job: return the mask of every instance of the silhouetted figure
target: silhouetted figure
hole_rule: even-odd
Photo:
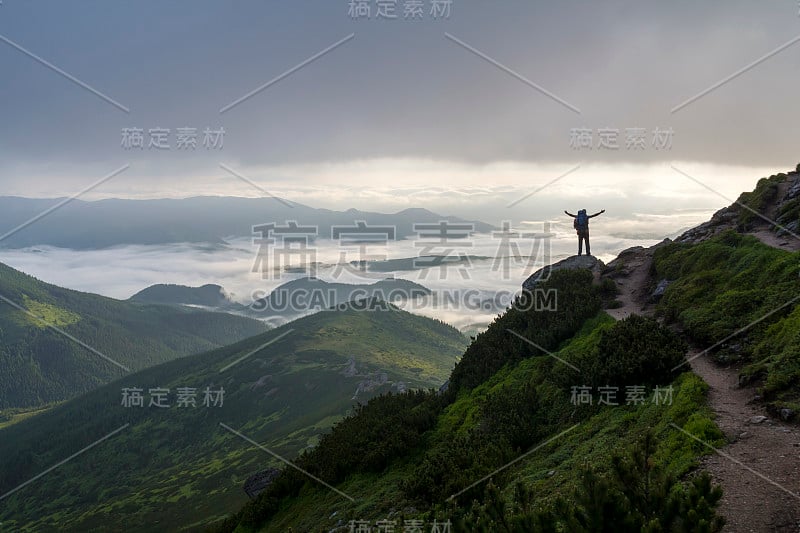
[[[574,219],[573,225],[576,230],[578,237],[578,256],[582,255],[583,243],[585,239],[586,245],[586,256],[591,255],[589,237],[589,218],[593,218],[605,212],[604,209],[599,212],[588,216],[585,209],[579,210],[577,215],[572,214],[565,210],[565,213]]]

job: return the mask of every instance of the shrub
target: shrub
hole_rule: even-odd
[[[569,501],[559,497],[549,509],[535,508],[529,493],[523,485],[518,484],[515,491],[515,504],[512,508],[506,504],[499,490],[492,483],[487,486],[483,503],[474,505],[458,522],[462,531],[494,531],[511,533],[565,531],[577,533],[616,532],[719,532],[724,524],[724,519],[715,512],[723,493],[720,487],[713,486],[707,472],[696,477],[684,485],[666,471],[655,459],[657,444],[655,436],[648,431],[625,455],[615,455],[610,476],[602,476],[589,466],[583,470],[581,484],[573,493]]]
[[[524,293],[505,314],[496,318],[486,331],[480,334],[468,348],[452,373],[446,398],[452,402],[459,392],[469,390],[484,382],[507,364],[514,364],[528,357],[547,355],[546,353],[509,332],[510,330],[547,350],[555,350],[561,342],[572,337],[585,321],[595,315],[601,308],[601,299],[597,287],[593,286],[593,274],[587,270],[561,270],[553,272],[548,280],[536,286],[541,290],[557,290],[558,299],[556,311],[543,311],[529,308],[531,293]]]
[[[659,384],[671,382],[674,377],[672,369],[682,362],[686,351],[686,345],[679,337],[653,319],[634,314],[600,331],[599,340],[591,350],[570,361],[581,370],[580,377],[586,384],[595,387],[608,385],[622,388],[626,386]],[[575,380],[573,376],[564,376],[559,378],[560,385],[565,386]]]

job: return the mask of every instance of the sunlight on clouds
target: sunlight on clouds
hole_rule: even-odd
[[[543,189],[538,190],[575,167],[575,162],[542,164],[508,161],[481,165],[424,159],[385,159],[258,167],[238,166],[234,160],[230,166],[272,194],[313,207],[345,211],[351,208],[375,212],[391,212],[420,207],[439,213],[499,225],[502,220],[558,220],[564,209],[608,210],[601,223],[610,231],[668,235],[690,223],[701,222],[711,213],[730,203],[719,195],[735,200],[740,191],[752,189],[758,179],[779,170],[675,161],[675,166],[715,192],[678,173],[667,164],[586,164]],[[112,197],[155,198],[219,195],[254,197],[264,195],[259,189],[215,167],[158,168],[145,165],[132,168],[80,198],[87,200]],[[73,195],[109,170],[93,169],[92,173],[66,168],[61,170],[57,180],[40,180],[51,185],[36,196],[52,197]],[[4,194],[21,194],[32,185],[26,180],[12,178],[5,186]],[[43,166],[35,170],[40,173],[53,171]],[[523,198],[519,205],[508,205]],[[686,215],[685,208],[697,216]],[[660,230],[654,220],[660,220]]]

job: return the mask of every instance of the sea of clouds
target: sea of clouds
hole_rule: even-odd
[[[486,258],[473,259],[462,265],[370,274],[364,277],[354,268],[340,268],[339,264],[364,258],[358,247],[344,247],[337,241],[319,239],[310,246],[316,253],[316,277],[329,282],[352,283],[371,283],[388,276],[414,281],[432,290],[434,295],[422,304],[409,305],[409,311],[439,319],[459,327],[492,321],[497,312],[492,309],[477,309],[473,302],[500,293],[505,300],[518,291],[522,282],[538,268],[577,253],[575,231],[566,223],[546,225],[540,222],[530,222],[510,231],[528,237],[511,239],[505,243],[495,234],[475,234],[471,238],[454,240],[440,246],[413,239],[392,241],[384,245],[370,244],[366,249],[369,258],[401,259],[430,255],[465,255]],[[154,284],[174,284],[192,286],[220,284],[233,300],[247,305],[285,283],[309,274],[300,272],[263,272],[256,266],[259,247],[251,238],[231,239],[226,245],[175,244],[152,246],[122,246],[99,250],[81,251],[42,246],[15,250],[0,250],[0,261],[46,282],[71,289],[99,294],[118,299],[127,299],[139,291]],[[612,260],[620,251],[635,245],[649,246],[662,239],[614,236],[598,232],[592,238],[592,253],[605,262]],[[470,300],[461,305],[439,295],[467,291]],[[274,256],[269,254],[266,265],[278,266]]]

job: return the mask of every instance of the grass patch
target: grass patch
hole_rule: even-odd
[[[45,329],[49,325],[58,327],[62,327],[77,323],[82,318],[77,314],[50,304],[34,300],[24,294],[23,299],[24,306],[31,314],[20,312],[20,318],[30,324],[40,329]]]
[[[580,486],[587,465],[603,477],[611,472],[613,456],[650,431],[659,442],[653,458],[668,474],[682,479],[697,466],[699,457],[711,451],[674,427],[672,423],[714,446],[723,446],[724,437],[712,420],[712,413],[706,405],[707,385],[693,373],[684,373],[670,381],[668,372],[648,380],[672,391],[668,403],[653,401],[651,387],[644,402],[627,405],[621,391],[618,406],[574,405],[570,400],[569,383],[577,383],[599,370],[587,363],[598,358],[611,367],[650,347],[668,359],[684,355],[678,343],[662,342],[670,332],[639,316],[618,323],[605,313],[599,311],[553,353],[561,360],[586,363],[585,377],[551,356],[535,356],[503,367],[484,382],[460,394],[439,412],[434,425],[425,433],[416,447],[397,457],[380,471],[352,473],[335,486],[357,500],[354,504],[309,480],[291,497],[277,501],[268,521],[257,526],[242,520],[234,529],[230,523],[221,530],[277,532],[282,531],[326,531],[349,524],[349,520],[368,520],[372,523],[382,519],[421,519],[431,524],[433,518],[459,520],[471,509],[470,501],[482,499],[485,482],[456,500],[456,506],[447,503],[447,496],[574,425],[578,426],[491,478],[510,510],[521,482],[539,506],[554,506],[559,497],[569,498]],[[604,357],[610,341],[622,343],[630,357]],[[630,379],[640,379],[639,370],[623,365],[621,372]],[[645,345],[620,342],[627,338],[645,338]],[[487,441],[481,437],[482,431],[490,434]],[[651,346],[646,342],[659,342],[662,346]]]
[[[672,281],[658,307],[658,313],[668,321],[678,323],[699,347],[704,349],[713,346],[738,331],[742,332],[720,345],[710,353],[720,363],[740,362],[744,365],[741,374],[746,381],[760,380],[766,400],[774,407],[800,399],[800,309],[790,301],[800,293],[800,252],[791,253],[764,245],[755,238],[728,231],[701,243],[693,245],[673,243],[657,249],[654,258],[654,267],[658,276]]]

